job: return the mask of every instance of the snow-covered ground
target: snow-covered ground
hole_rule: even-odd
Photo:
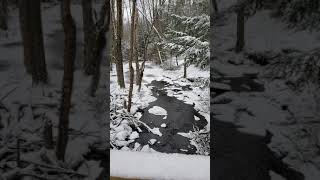
[[[167,180],[171,179],[178,180],[210,180],[210,157],[208,156],[191,155],[173,154],[169,154],[154,152],[154,153],[111,150],[110,154],[111,156],[110,161],[111,165],[110,168],[110,172],[111,176],[128,178],[155,179]]]
[[[153,94],[152,90],[153,86],[149,85],[154,81],[164,82],[168,84],[163,88],[166,92],[166,95],[174,97],[182,101],[187,104],[194,105],[195,110],[205,117],[207,124],[206,128],[200,131],[206,132],[210,129],[210,117],[209,84],[205,85],[205,82],[192,82],[187,79],[183,78],[183,67],[181,66],[176,70],[165,70],[151,62],[147,61],[142,84],[141,91],[138,93],[138,87],[134,84],[131,113],[127,113],[123,108],[124,98],[127,102],[129,78],[128,75],[129,68],[127,63],[124,64],[124,69],[126,88],[121,90],[118,86],[115,65],[111,72],[110,79],[111,83],[110,87],[111,103],[111,109],[114,108],[117,112],[111,114],[111,119],[116,119],[110,122],[110,144],[116,149],[135,151],[141,151],[137,153],[128,154],[128,156],[137,156],[130,158],[145,162],[144,158],[151,159],[155,165],[147,170],[142,170],[137,171],[132,165],[127,164],[125,165],[117,161],[118,157],[117,152],[113,150],[111,154],[111,169],[114,175],[127,175],[131,177],[165,179],[166,173],[168,178],[174,178],[179,176],[173,176],[169,167],[163,166],[162,162],[165,158],[157,159],[158,153],[152,147],[155,143],[159,142],[155,139],[150,137],[148,144],[143,146],[135,141],[139,136],[144,126],[152,133],[160,137],[164,135],[162,129],[167,127],[167,123],[160,123],[158,127],[151,128],[145,123],[139,120],[143,115],[142,110],[148,107],[150,103],[155,102],[158,98],[157,94]],[[201,70],[195,66],[190,66],[187,71],[188,77],[194,79],[200,79],[208,82],[210,74],[208,70]],[[161,117],[161,119],[166,120],[168,115],[166,107],[155,105],[149,108],[148,112],[153,115]],[[182,165],[181,162],[188,161],[189,156],[181,156],[179,161],[175,164],[169,165],[179,169]],[[138,127],[136,132],[129,126],[133,124]],[[205,180],[210,173],[207,172],[198,178],[204,177]],[[174,155],[164,154],[163,156],[174,159]],[[141,152],[152,152],[151,155],[139,154]],[[190,145],[198,145],[190,139]],[[127,114],[121,118],[117,118],[120,114]],[[189,86],[194,90],[182,88]],[[193,178],[190,173],[189,179],[199,179]],[[130,138],[133,133],[135,138]],[[142,124],[141,127],[136,124]],[[179,61],[181,65],[183,61]],[[177,88],[179,93],[176,92]]]
[[[210,104],[210,99],[209,101],[210,93],[208,86],[201,87],[201,83],[197,86],[194,82],[194,84],[183,77],[183,68],[181,67],[177,70],[165,70],[155,65],[150,62],[146,62],[146,67],[144,73],[142,86],[140,92],[138,92],[138,87],[134,86],[133,92],[132,107],[131,112],[134,113],[136,112],[138,108],[142,109],[148,106],[150,102],[157,100],[152,94],[151,87],[147,85],[154,81],[164,81],[168,83],[173,86],[166,87],[166,89],[168,96],[172,96],[177,98],[183,101],[188,104],[192,104],[195,103],[195,109],[200,111],[201,114],[206,117],[209,124],[210,122],[209,110]],[[128,87],[125,89],[121,89],[117,84],[117,79],[116,75],[115,66],[111,72],[110,77],[110,93],[113,97],[118,95],[122,95],[127,98],[128,91]],[[209,70],[202,70],[192,65],[187,69],[187,76],[190,78],[200,78],[209,81],[210,75]],[[182,93],[176,93],[172,90],[176,89],[175,85],[181,86],[185,86],[190,85],[193,89],[192,91],[184,90],[178,91]],[[124,63],[125,80],[127,87],[129,83],[129,77],[127,76],[129,71],[128,63]],[[181,65],[183,61],[181,59],[179,65]],[[208,124],[208,130],[210,127]]]
[[[95,179],[101,172],[100,161],[84,157],[90,153],[90,148],[107,150],[109,144],[105,141],[109,139],[109,134],[106,134],[108,124],[106,120],[106,110],[107,105],[105,99],[108,89],[106,85],[102,83],[98,90],[96,98],[92,98],[87,94],[91,79],[85,76],[79,68],[82,60],[82,10],[80,5],[76,4],[72,4],[72,13],[76,22],[77,30],[77,51],[76,66],[72,100],[72,106],[70,114],[69,137],[69,142],[67,146],[65,163],[63,165],[55,159],[54,151],[44,149],[43,136],[45,122],[50,121],[53,127],[53,141],[56,142],[58,130],[59,112],[63,71],[63,32],[60,17],[60,8],[59,4],[54,5],[49,3],[43,3],[42,11],[43,15],[43,28],[45,47],[46,60],[49,76],[49,84],[45,86],[33,86],[30,77],[26,75],[23,63],[23,53],[17,9],[10,10],[9,29],[6,36],[0,36],[0,64],[4,64],[3,68],[0,68],[0,85],[1,89],[0,96],[0,120],[0,167],[10,167],[0,170],[0,177],[5,177],[15,173],[16,164],[9,159],[15,157],[16,151],[15,149],[17,137],[21,140],[21,159],[32,163],[27,163],[28,166],[20,171],[28,174],[37,175],[35,169],[40,168],[39,174],[43,172],[48,172],[45,169],[46,165],[51,167],[54,171],[65,172],[69,171],[73,174],[82,174],[85,179]],[[103,67],[101,81],[107,81],[109,71],[107,67]],[[59,175],[51,175],[55,179],[66,179],[71,173],[59,173]],[[6,158],[1,155],[6,155]]]
[[[283,161],[304,174],[306,180],[314,180],[320,178],[320,164],[318,152],[319,150],[319,140],[320,118],[319,109],[320,105],[319,92],[320,94],[319,86],[314,84],[307,85],[303,91],[297,91],[291,88],[287,80],[279,78],[275,80],[269,79],[263,76],[267,66],[263,66],[256,64],[248,59],[244,53],[235,54],[231,49],[235,46],[236,40],[236,15],[228,15],[228,20],[221,25],[214,27],[214,39],[213,44],[215,60],[211,65],[211,70],[215,79],[220,79],[219,82],[212,82],[211,87],[222,91],[219,94],[214,92],[213,104],[211,108],[215,118],[221,121],[232,123],[239,126],[239,131],[252,134],[265,136],[266,129],[273,133],[273,137],[269,147],[274,151],[280,155],[286,154]],[[285,28],[285,24],[276,20],[271,18],[267,10],[262,10],[246,21],[245,32],[245,51],[250,53],[255,52],[278,53],[285,49],[297,49],[306,53],[310,50],[320,47],[319,41],[320,33],[303,31],[294,32]],[[240,81],[247,75],[253,75],[253,81],[263,86],[264,90],[258,90],[253,86],[249,84],[249,80]],[[228,7],[232,4],[231,1],[220,1],[221,9]],[[282,179],[272,173],[272,179]],[[238,82],[229,80],[233,78],[238,78]],[[242,89],[240,92],[235,89]]]

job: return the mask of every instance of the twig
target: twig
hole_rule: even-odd
[[[1,96],[0,103],[2,101],[7,97],[19,87],[17,86],[8,92],[2,97]]]
[[[68,174],[73,174],[85,177],[87,176],[86,174],[82,174],[74,171],[65,169],[60,167],[54,166],[49,165],[36,162],[30,161],[25,159],[21,159],[21,161],[26,163],[33,164],[38,166],[42,166],[46,168],[55,169],[56,169],[57,172]]]
[[[30,173],[26,172],[22,172],[21,174],[20,172],[20,176],[30,176],[38,179],[45,180],[56,180],[56,178],[50,178],[40,175]]]

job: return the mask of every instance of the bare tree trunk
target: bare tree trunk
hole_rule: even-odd
[[[148,38],[149,40],[149,35],[151,31],[149,31],[144,38],[143,56],[143,61],[140,68],[139,69],[139,77],[138,84],[139,88],[138,86],[138,91],[140,92],[142,84],[143,75],[145,66],[145,62],[147,61],[147,53],[149,41]]]
[[[213,7],[216,13],[219,11],[218,8],[217,0],[212,0]]]
[[[62,94],[60,110],[59,123],[59,128],[56,155],[58,159],[64,161],[66,149],[68,141],[69,116],[71,105],[71,100],[74,75],[73,75],[76,50],[76,30],[75,23],[72,17],[70,9],[71,4],[70,0],[63,0],[61,3],[61,10],[62,22],[64,30],[65,35],[64,44],[64,69],[62,89]]]
[[[186,57],[184,60],[184,73],[183,77],[186,78],[187,78],[187,66]]]
[[[110,22],[111,9],[110,8],[110,2],[109,0],[105,0],[105,1],[100,13],[100,18],[98,22],[97,29],[97,34],[95,39],[94,48],[93,54],[94,54],[93,62],[93,66],[94,70],[91,83],[91,91],[90,93],[92,97],[95,96],[95,93],[98,88],[101,73],[100,72],[101,64],[103,56],[103,51],[107,45],[108,40],[106,37],[106,33],[109,32]],[[110,60],[108,57],[107,61],[109,62]]]
[[[141,66],[140,70],[139,74],[140,72],[139,77],[139,84],[138,91],[140,92],[142,84],[142,80],[145,66],[146,59],[145,58]]]
[[[49,120],[47,120],[43,123],[45,123],[44,126],[43,133],[43,137],[45,144],[45,148],[49,149],[53,149],[53,137],[52,126],[52,122]]]
[[[30,14],[28,14],[30,0],[19,0],[19,16],[21,33],[23,41],[24,53],[24,65],[28,74],[32,74],[32,66],[31,61],[33,56],[32,47],[32,35],[30,27],[30,22],[28,16],[30,16]]]
[[[111,5],[111,31],[112,35],[111,36],[112,42],[114,42],[115,42],[115,43],[114,43],[112,43],[110,47],[111,47],[111,51],[110,55],[111,53],[110,66],[110,71],[114,70],[113,69],[113,63],[116,63],[116,57],[115,59],[116,54],[115,50],[114,45],[116,43],[116,24],[115,5],[115,0],[112,0],[110,1]]]
[[[117,0],[117,28],[116,26],[117,31],[116,36],[117,34],[116,41],[116,65],[117,73],[118,83],[121,88],[125,88],[124,76],[123,69],[122,49],[122,45],[121,40],[123,32],[122,33],[123,29],[122,10],[122,0]]]
[[[134,48],[135,40],[135,28],[136,4],[136,0],[133,0],[132,3],[132,7],[131,24],[131,36],[129,57],[129,61],[130,79],[129,93],[128,102],[128,106],[127,111],[130,112],[131,108],[132,99],[134,75],[134,70],[132,64],[132,63],[134,59],[134,52],[135,46]]]
[[[48,77],[45,59],[44,45],[43,38],[42,26],[41,15],[41,0],[19,0],[20,19],[20,23],[23,40],[24,50],[24,63],[26,68],[26,72],[31,75],[34,83],[47,83]]]
[[[0,29],[4,30],[8,30],[8,0],[0,0]]]
[[[95,30],[93,16],[92,4],[92,0],[82,0],[82,9],[83,19],[84,39],[84,52],[83,69],[85,73],[85,74],[89,75],[93,74],[94,70],[92,63],[93,59],[93,47],[94,35],[93,31]]]
[[[21,162],[20,146],[20,139],[21,138],[17,137],[17,142],[16,146],[17,144],[16,151],[17,155],[16,160],[17,167],[20,168],[22,167]]]
[[[242,51],[244,47],[245,43],[245,20],[244,7],[242,6],[237,12],[237,40],[235,50],[238,53]]]
[[[135,35],[134,44],[135,42],[134,46],[137,47],[135,48],[138,49],[139,40],[138,35],[138,29],[139,15],[138,11],[136,11],[135,18]],[[138,85],[139,79],[139,70],[140,72],[139,57],[138,50],[135,51],[137,52],[134,53],[135,55],[136,72],[136,85]]]

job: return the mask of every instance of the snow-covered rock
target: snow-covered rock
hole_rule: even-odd
[[[154,106],[147,111],[151,114],[158,115],[162,115],[166,116],[167,115],[167,111],[161,107],[157,106]]]
[[[150,145],[152,145],[158,140],[154,139],[150,139],[149,142]]]
[[[149,130],[151,131],[151,132],[156,135],[161,136],[162,136],[162,134],[159,129],[160,128],[154,128]]]
[[[133,140],[139,138],[139,133],[135,131],[134,132],[133,131],[129,137],[129,139]]]
[[[162,123],[161,126],[163,128],[167,127],[168,126],[164,123]]]

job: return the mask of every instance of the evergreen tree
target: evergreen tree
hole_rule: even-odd
[[[257,10],[264,8],[265,9],[270,9],[272,17],[280,19],[285,23],[289,29],[300,30],[307,30],[314,31],[319,30],[320,26],[320,4],[319,0],[290,0],[292,1],[284,0],[244,0],[237,4],[237,7],[245,2],[245,4],[251,15],[255,14]],[[319,60],[320,56],[317,49],[307,52],[300,52],[298,53],[284,50],[281,55],[276,61],[271,63],[267,72],[267,74],[273,77],[282,77],[287,79],[295,88],[295,89],[304,87],[307,83],[313,83],[320,84],[320,65]]]
[[[209,62],[210,52],[208,34],[209,36],[210,24],[210,17],[204,14],[202,15],[192,17],[184,16],[180,16],[172,13],[171,17],[171,21],[169,25],[165,34],[166,40],[162,44],[164,48],[171,52],[176,56],[184,56],[189,64],[195,64],[195,65],[203,68],[207,66]]]
[[[320,4],[319,0],[296,0],[290,1],[282,0],[278,0],[276,4],[274,9],[274,13],[273,13],[275,17],[279,17],[284,21],[286,22],[289,28],[293,28],[301,30],[307,29],[310,30],[318,30],[320,27]]]
[[[320,1],[318,0],[260,0],[241,0],[233,7],[237,9],[242,6],[246,6],[246,12],[247,16],[254,15],[258,10],[267,8],[271,9],[272,15],[273,17],[282,19],[287,24],[289,28],[294,28],[298,30],[306,30],[304,29],[313,30],[318,30],[320,27]]]

